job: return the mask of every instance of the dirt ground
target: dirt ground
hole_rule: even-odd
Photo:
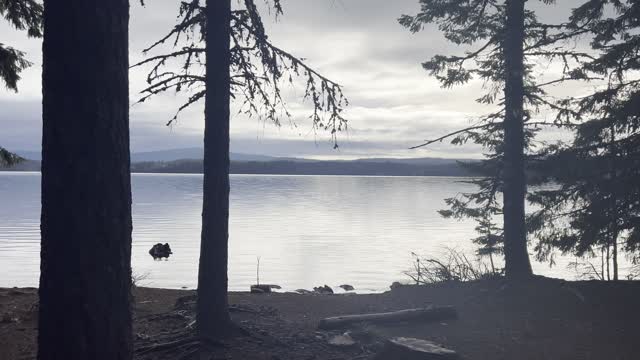
[[[213,359],[372,359],[385,338],[401,336],[431,340],[457,351],[463,359],[475,360],[488,359],[548,360],[577,359],[640,360],[640,341],[638,327],[640,323],[640,282],[569,282],[540,279],[528,283],[515,285],[501,280],[424,286],[401,286],[383,294],[357,295],[303,295],[288,293],[259,294],[231,293],[229,297],[234,321],[242,330],[214,349]],[[181,334],[193,321],[193,291],[144,288],[136,288],[133,292],[135,299],[134,307],[137,359],[172,359],[187,354],[190,348],[186,346],[165,353],[147,351],[161,339],[170,339],[176,334]],[[37,289],[29,288],[0,289],[0,360],[35,359],[37,325]],[[321,318],[338,315],[370,313],[421,307],[429,304],[454,305],[458,311],[458,319],[434,323],[405,323],[387,326],[364,324],[336,332],[318,331],[317,324]],[[328,344],[327,340],[348,330],[357,343],[351,346],[340,347]]]

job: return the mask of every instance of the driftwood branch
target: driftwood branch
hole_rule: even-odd
[[[440,345],[430,341],[412,338],[397,337],[387,340],[381,352],[373,360],[393,360],[397,359],[410,360],[456,360],[460,358],[455,351],[445,348]]]
[[[454,307],[450,306],[432,306],[425,308],[410,309],[391,312],[366,314],[350,315],[326,318],[320,321],[318,327],[324,330],[337,329],[346,327],[350,325],[363,322],[372,323],[382,323],[428,321],[437,321],[449,319],[453,319],[457,317],[457,313]]]

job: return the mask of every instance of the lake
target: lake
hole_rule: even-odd
[[[286,176],[254,175],[231,175],[229,290],[243,291],[256,281],[256,262],[260,256],[260,282],[281,285],[286,291],[326,284],[333,287],[343,284],[352,284],[358,292],[385,292],[393,281],[408,281],[403,272],[410,268],[412,260],[411,252],[431,256],[442,254],[447,247],[455,247],[472,255],[474,248],[469,239],[475,236],[473,222],[444,219],[436,211],[445,207],[444,199],[466,191],[473,191],[473,185],[462,183],[463,178],[432,177]],[[134,274],[142,285],[169,288],[196,288],[200,230],[202,175],[134,174],[132,178],[133,196],[133,234],[132,263]],[[0,274],[0,286],[38,286],[39,260],[40,174],[0,172]],[[551,269],[547,264],[533,263],[536,273],[550,276],[571,278],[574,274],[561,262]],[[169,242],[174,253],[168,261],[154,261],[147,251],[157,242]]]

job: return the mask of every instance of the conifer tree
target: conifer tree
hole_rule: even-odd
[[[637,55],[640,50],[640,37],[637,32],[640,21],[640,5],[635,1],[590,0],[573,10],[571,21],[572,28],[588,28],[592,35],[593,58],[586,62],[577,70],[589,76],[604,79],[594,84],[597,90],[588,95],[566,99],[561,104],[572,108],[571,117],[577,123],[575,137],[570,143],[552,145],[543,150],[541,160],[535,171],[560,185],[556,188],[538,191],[531,199],[542,208],[531,216],[531,230],[539,239],[536,249],[539,257],[547,258],[556,250],[578,256],[592,256],[602,253],[606,260],[607,274],[599,274],[603,278],[619,280],[618,261],[620,247],[630,254],[637,254],[640,247],[640,79],[636,72],[640,68]]]
[[[26,30],[29,37],[42,37],[42,26],[43,8],[41,4],[33,0],[0,0],[0,15],[6,20],[15,28],[19,30]],[[27,60],[23,52],[0,42],[0,79],[8,89],[17,92],[18,90],[17,84],[20,79],[20,72],[33,64]],[[0,148],[0,167],[13,165],[23,159],[1,147]]]
[[[478,164],[469,165],[472,169],[487,177],[472,182],[479,186],[479,192],[465,194],[446,200],[450,208],[440,213],[448,217],[470,217],[476,220],[482,236],[475,240],[485,247],[481,251],[494,253],[504,250],[506,276],[513,278],[526,278],[532,274],[527,248],[527,236],[525,210],[525,199],[527,188],[526,167],[531,160],[535,134],[544,126],[565,126],[568,109],[549,98],[546,87],[562,82],[585,79],[585,74],[575,71],[575,66],[590,56],[573,49],[560,46],[569,40],[587,32],[583,27],[570,27],[566,24],[546,24],[539,22],[535,12],[526,8],[525,0],[481,0],[463,1],[420,0],[421,10],[416,16],[403,15],[398,21],[413,32],[419,32],[425,24],[436,23],[447,40],[457,45],[474,49],[457,56],[436,55],[423,64],[424,69],[439,80],[444,88],[465,84],[474,79],[483,80],[487,92],[476,101],[498,109],[480,118],[476,124],[419,145],[415,148],[450,139],[453,144],[460,145],[470,141],[482,146],[487,150],[486,159]],[[565,65],[559,77],[542,81],[535,76],[535,60],[558,61]],[[558,113],[554,121],[537,120],[535,116],[543,107]],[[497,226],[492,220],[497,214],[503,217],[502,227]],[[552,0],[541,0],[548,5]],[[496,206],[501,199],[502,206]]]
[[[315,71],[298,58],[273,44],[268,37],[260,14],[254,0],[242,0],[240,9],[232,9],[230,0],[216,1],[208,0],[205,7],[197,0],[191,0],[180,4],[178,24],[164,37],[147,49],[147,53],[159,48],[166,43],[173,45],[173,51],[150,57],[136,65],[152,64],[147,79],[149,86],[142,91],[141,103],[151,97],[171,90],[188,93],[188,98],[169,121],[168,126],[176,121],[181,111],[203,99],[205,103],[205,138],[203,218],[199,270],[197,313],[198,339],[212,339],[228,333],[230,324],[227,306],[227,276],[229,189],[229,138],[230,100],[235,99],[240,106],[239,115],[259,118],[279,126],[283,118],[296,121],[288,110],[281,89],[300,77],[305,84],[305,99],[310,102],[312,109],[309,116],[313,130],[327,130],[337,148],[337,132],[347,129],[347,120],[341,115],[347,102],[339,85]],[[266,1],[277,17],[284,11],[279,0]],[[177,70],[167,64],[175,61],[183,62]]]

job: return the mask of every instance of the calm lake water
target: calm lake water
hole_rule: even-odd
[[[256,259],[260,256],[261,282],[279,284],[286,290],[305,288],[326,284],[333,287],[346,283],[354,286],[358,292],[386,291],[392,282],[409,280],[403,273],[411,266],[411,251],[425,256],[441,254],[446,247],[454,247],[472,253],[474,248],[469,239],[475,236],[473,223],[442,219],[436,211],[445,207],[443,199],[473,189],[472,185],[461,183],[461,178],[430,177],[284,176],[232,175],[231,180],[230,253],[229,281],[231,290],[247,290],[256,279]],[[196,288],[200,229],[202,175],[134,174],[133,179],[133,220],[134,224],[132,257],[134,274],[143,277],[142,285],[169,288]],[[38,286],[39,258],[40,175],[36,173],[0,173],[0,286]],[[174,253],[168,261],[154,261],[147,252],[157,242],[170,243]],[[534,263],[536,273],[551,276],[571,278],[574,274],[561,264],[551,269],[547,264]]]

